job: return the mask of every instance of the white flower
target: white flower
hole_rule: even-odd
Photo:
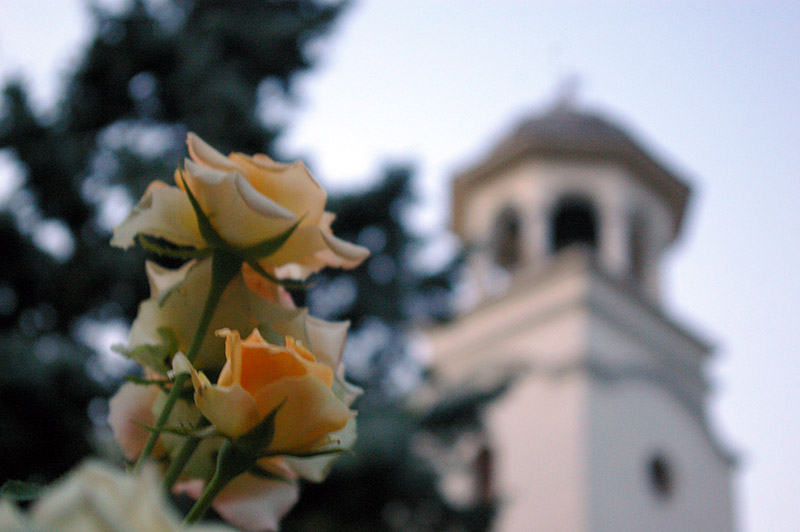
[[[4,532],[222,532],[235,532],[232,528],[219,525],[200,525],[189,527],[182,525],[178,515],[162,497],[156,470],[146,469],[139,475],[130,475],[100,462],[86,462],[57,483],[47,488],[43,496],[33,507],[29,514],[25,515],[7,501],[0,501],[0,529]]]

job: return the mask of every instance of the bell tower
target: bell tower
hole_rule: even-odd
[[[517,376],[512,387],[487,413],[486,446],[491,454],[491,486],[500,509],[494,527],[499,532],[673,532],[678,531],[729,532],[734,530],[730,483],[734,459],[716,440],[707,420],[706,400],[709,387],[704,370],[711,346],[666,314],[661,303],[661,264],[664,253],[680,234],[689,191],[685,181],[604,116],[562,105],[524,120],[483,159],[453,179],[453,228],[467,249],[467,274],[464,284],[463,312],[452,322],[429,331],[436,372],[445,383],[480,383],[511,369]]]

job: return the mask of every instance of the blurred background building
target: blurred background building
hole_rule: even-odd
[[[467,463],[475,464],[473,476],[444,482],[454,496],[490,497],[498,503],[495,531],[601,532],[695,530],[729,532],[734,529],[730,480],[736,460],[717,440],[708,423],[706,405],[708,383],[705,367],[712,348],[702,338],[666,314],[661,302],[661,255],[680,235],[690,186],[606,117],[577,108],[566,97],[546,112],[525,119],[482,159],[454,179],[452,187],[452,228],[466,247],[463,310],[455,320],[431,330],[435,371],[444,382],[488,385],[512,372],[515,376],[513,387],[487,409],[483,437],[472,437],[461,452]]]

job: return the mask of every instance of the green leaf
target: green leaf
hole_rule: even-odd
[[[38,498],[46,487],[45,485],[14,480],[7,480],[0,488],[0,498],[5,497],[19,501],[30,501]]]
[[[137,346],[132,349],[127,349],[121,346],[114,346],[114,350],[135,361],[141,365],[152,369],[162,374],[166,374],[171,369],[169,365],[172,358],[178,350],[179,345],[177,336],[171,328],[165,327],[161,327],[157,330],[162,340],[162,344],[148,344]]]
[[[179,342],[177,335],[172,328],[163,326],[157,329],[158,334],[163,339],[162,345],[168,353],[170,359],[178,352]]]
[[[276,236],[268,238],[261,242],[247,247],[240,250],[241,255],[249,262],[251,260],[264,258],[270,256],[283,246],[305,217],[305,215],[296,221],[292,226],[282,233]]]

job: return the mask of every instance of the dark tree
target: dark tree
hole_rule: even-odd
[[[121,14],[94,9],[95,32],[73,74],[65,81],[64,95],[54,110],[44,115],[31,108],[23,81],[12,82],[3,88],[0,103],[0,149],[24,173],[24,183],[4,207],[0,218],[3,251],[0,264],[0,364],[20,370],[0,373],[1,454],[15,460],[0,462],[0,480],[34,474],[46,481],[60,474],[90,449],[90,422],[86,408],[104,383],[96,355],[87,354],[80,333],[88,320],[101,323],[116,320],[130,323],[147,291],[140,252],[115,250],[108,245],[111,223],[125,213],[152,179],[170,180],[174,168],[184,155],[185,132],[192,130],[223,151],[270,152],[281,125],[270,121],[270,112],[277,99],[289,98],[296,74],[313,66],[310,43],[328,31],[345,4],[312,0],[175,0],[152,9],[144,0],[134,0]],[[46,227],[58,229],[61,254],[46,253],[38,244]],[[50,455],[29,455],[34,441],[46,442]],[[33,346],[52,339],[46,355],[35,356]],[[27,409],[15,408],[21,400]]]

